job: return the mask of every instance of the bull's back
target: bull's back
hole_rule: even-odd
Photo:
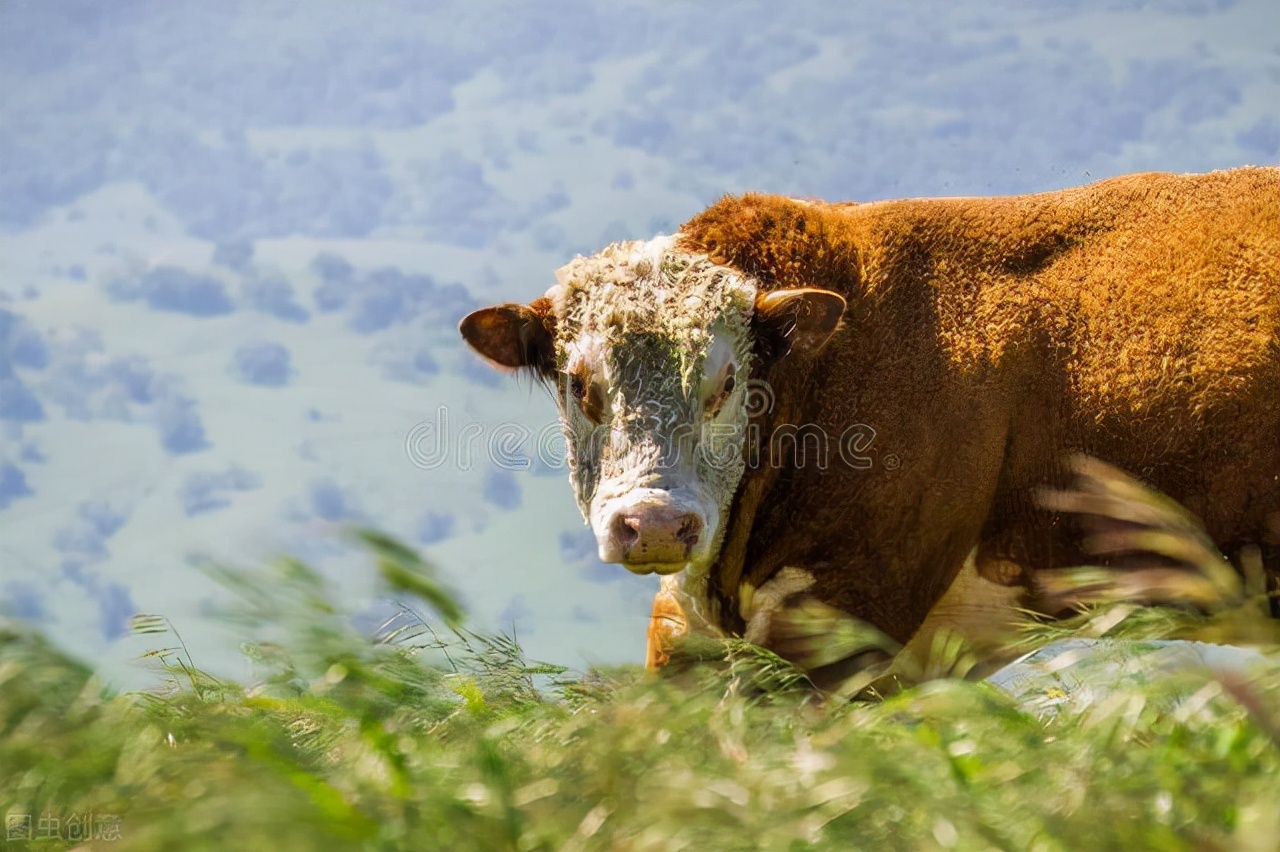
[[[940,256],[969,251],[969,263],[955,262],[952,269],[969,269],[986,282],[985,294],[973,295],[960,280],[941,287],[962,313],[973,311],[987,318],[976,336],[947,338],[944,306],[942,339],[958,364],[966,347],[997,359],[1005,352],[1021,353],[1022,404],[1014,414],[1010,445],[1024,450],[1028,458],[1007,460],[1022,475],[1009,477],[1017,487],[1050,472],[1066,452],[1083,451],[1109,461],[1147,480],[1201,516],[1218,542],[1257,540],[1280,513],[1280,169],[1255,167],[1201,175],[1136,174],[1061,193],[965,202],[953,221],[960,236],[938,250]],[[975,238],[989,256],[972,257]],[[1006,494],[1012,506],[1027,502]]]
[[[1280,169],[1258,169],[1190,176],[1138,175],[1107,182],[1074,195],[1068,205],[1087,223],[1089,233],[1028,284],[1044,303],[1031,317],[1075,380],[1069,390],[1077,408],[1099,419],[1113,416],[1143,422],[1153,410],[1194,417],[1260,390],[1275,394],[1275,374],[1280,336]]]
[[[1280,173],[1275,169],[1251,169],[1194,176],[1140,175],[1101,184],[1071,200],[1098,228],[1035,279],[1048,298],[1034,318],[1048,347],[1042,377],[1063,395],[1059,436],[1064,449],[1081,450],[1109,460],[1154,484],[1201,516],[1220,543],[1256,539],[1280,507]]]

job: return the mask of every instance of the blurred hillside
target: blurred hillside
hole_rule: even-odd
[[[163,612],[183,627],[198,663],[213,670],[239,665],[206,615],[220,593],[187,562],[192,553],[250,560],[283,549],[308,557],[376,622],[385,610],[334,534],[346,522],[371,522],[428,548],[483,625],[516,629],[532,656],[570,665],[640,659],[650,582],[598,563],[563,480],[530,438],[503,462],[487,443],[522,423],[535,435],[555,420],[550,402],[485,370],[457,342],[456,320],[479,304],[537,296],[562,262],[611,241],[668,231],[721,194],[749,189],[841,199],[1038,192],[1138,170],[1200,171],[1280,158],[1280,7],[1267,1],[914,3],[887,12],[882,4],[227,2],[10,0],[0,5],[0,603],[129,679],[122,662],[140,649],[123,627],[133,611]],[[440,465],[421,458],[449,424]],[[482,437],[458,442],[470,423]]]

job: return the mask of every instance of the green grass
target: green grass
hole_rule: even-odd
[[[0,849],[64,849],[73,817],[118,826],[119,839],[91,842],[90,848],[156,850],[905,849],[1276,849],[1280,836],[1280,662],[1275,658],[1253,679],[1172,676],[1157,684],[1118,690],[1089,707],[1041,719],[989,684],[954,678],[927,680],[880,700],[823,703],[783,661],[735,642],[663,679],[626,667],[568,679],[560,668],[527,662],[513,638],[469,633],[455,604],[412,550],[370,533],[364,540],[388,588],[409,603],[374,640],[355,632],[315,571],[291,559],[259,571],[212,569],[241,601],[230,617],[262,640],[244,647],[260,676],[251,686],[219,680],[195,668],[166,619],[140,616],[134,629],[156,636],[157,687],[145,693],[112,694],[86,668],[26,629],[0,625],[0,813],[32,816],[32,836],[56,817],[61,839],[0,840]],[[1065,634],[1161,636],[1228,629],[1229,613],[1207,622],[1170,610],[1098,609],[1063,624],[1032,626],[1024,640],[1028,647]]]

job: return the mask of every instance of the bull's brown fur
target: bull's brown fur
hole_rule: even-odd
[[[833,439],[855,422],[874,427],[871,469],[760,466],[745,473],[710,587],[721,628],[742,630],[735,599],[742,581],[758,586],[786,564],[813,572],[817,597],[906,641],[919,626],[976,545],[980,573],[1010,582],[1030,571],[1074,562],[1081,556],[1057,518],[1033,505],[1034,488],[1063,482],[1062,461],[1070,451],[1084,451],[1136,474],[1192,509],[1226,552],[1248,541],[1262,543],[1270,571],[1276,571],[1280,530],[1280,169],[1250,168],[1199,175],[1139,174],[1069,190],[1021,197],[906,200],[865,204],[827,204],[760,195],[726,198],[695,217],[681,229],[680,246],[758,278],[762,290],[826,287],[849,300],[843,327],[816,357],[783,358],[759,368],[779,395],[769,423],[816,423]]]

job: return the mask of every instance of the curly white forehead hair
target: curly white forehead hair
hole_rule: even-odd
[[[556,271],[557,285],[547,292],[555,307],[557,353],[563,364],[589,338],[599,349],[612,350],[630,340],[644,338],[666,342],[679,363],[679,380],[686,391],[701,378],[697,375],[717,331],[734,344],[734,355],[744,363],[750,354],[749,324],[757,291],[756,282],[733,269],[714,264],[705,256],[677,250],[675,237],[659,237],[651,240],[618,242],[589,257],[580,256]]]

